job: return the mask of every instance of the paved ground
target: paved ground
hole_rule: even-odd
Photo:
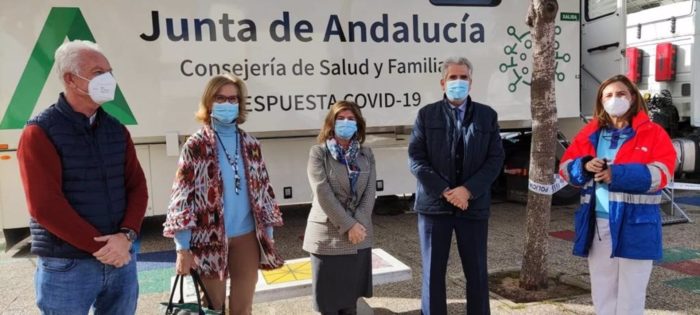
[[[700,314],[700,230],[697,223],[664,226],[664,260],[656,263],[648,289],[647,314]],[[412,268],[413,280],[375,287],[375,296],[366,302],[375,314],[420,314],[420,253],[417,236],[415,213],[406,213],[398,215],[374,217],[376,240],[375,247],[382,248]],[[139,278],[141,289],[137,314],[163,314],[158,309],[158,303],[167,299],[168,280],[173,273],[173,261],[172,242],[160,236],[160,221],[151,219],[146,222],[139,261]],[[489,236],[489,271],[519,268],[522,255],[524,232],[524,205],[494,201]],[[0,254],[0,309],[3,314],[38,314],[34,304],[33,277],[36,259],[24,248]],[[563,273],[587,284],[588,278],[586,260],[571,256],[571,243],[568,239],[571,235],[574,206],[559,206],[552,209],[549,266],[552,272]],[[593,314],[590,296],[581,296],[563,301],[516,305],[495,297],[491,299],[492,314]],[[283,255],[289,259],[307,256],[301,249],[301,242],[308,206],[284,208],[285,227],[276,230],[275,237]],[[464,294],[465,284],[454,245],[448,271],[449,314],[463,314],[465,307]],[[254,308],[254,314],[312,314],[310,296],[258,304]],[[700,221],[700,206],[685,206],[694,221]],[[380,205],[380,211],[392,208],[407,208],[404,202],[392,202]],[[700,205],[699,197],[687,197],[686,202]]]

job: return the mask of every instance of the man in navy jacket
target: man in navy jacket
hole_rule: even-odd
[[[418,227],[421,246],[423,274],[422,297],[422,314],[447,314],[445,276],[453,231],[455,232],[463,269],[467,282],[467,314],[490,314],[488,288],[487,259],[487,238],[491,185],[501,172],[504,156],[496,112],[488,106],[473,101],[469,96],[473,67],[467,58],[447,58],[443,64],[440,84],[445,94],[444,99],[428,105],[421,109],[415,122],[409,146],[409,159],[411,171],[417,179],[415,209],[418,213]]]
[[[88,314],[92,308],[95,314],[135,314],[138,296],[136,257],[131,246],[139,231],[148,203],[147,181],[137,158],[133,142],[126,127],[102,109],[101,105],[114,99],[117,84],[108,61],[97,45],[89,41],[75,40],[63,44],[57,49],[54,58],[58,74],[64,88],[56,103],[32,118],[23,131],[18,147],[17,155],[28,208],[31,218],[29,223],[32,237],[31,252],[38,256],[35,278],[36,303],[42,314]]]

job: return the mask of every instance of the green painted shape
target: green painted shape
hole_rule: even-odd
[[[696,294],[700,295],[700,277],[687,277],[689,278],[684,278],[666,281],[664,283],[672,287],[677,288]]]
[[[560,17],[561,21],[579,21],[580,17],[579,13],[567,12],[561,12]]]
[[[55,61],[54,54],[57,48],[64,42],[66,37],[70,40],[87,40],[96,42],[79,8],[58,7],[51,9],[43,28],[29,58],[5,113],[0,124],[0,129],[21,129],[32,114],[42,90],[47,80]],[[104,109],[123,123],[129,125],[133,125],[137,122],[126,101],[118,85],[117,87],[114,101],[103,104]]]
[[[52,9],[46,21],[18,83],[6,112],[0,124],[0,129],[19,129],[23,127],[25,122],[30,116],[34,108],[47,79],[54,62],[54,53],[57,47],[60,46],[64,39],[75,18],[75,10],[56,9]]]
[[[668,248],[663,250],[663,259],[657,263],[672,263],[687,260],[700,259],[700,250],[691,249],[683,248]]]
[[[173,275],[175,275],[175,268],[164,268],[162,269],[156,269],[138,272],[139,290],[140,294],[147,293],[157,293],[168,292],[170,288],[170,280]]]
[[[103,104],[102,107],[108,113],[116,118],[122,123],[126,125],[136,125],[137,123],[135,117],[129,107],[123,94],[118,86],[115,92],[115,99],[112,101]]]

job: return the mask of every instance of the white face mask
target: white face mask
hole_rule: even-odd
[[[107,72],[96,76],[90,80],[87,79],[77,74],[75,75],[80,78],[89,81],[88,90],[87,94],[89,95],[94,102],[101,105],[102,104],[114,100],[117,83],[111,73]]]
[[[630,107],[630,102],[627,98],[623,97],[614,97],[607,100],[603,105],[606,112],[611,116],[616,117],[620,117],[624,115],[628,111]]]

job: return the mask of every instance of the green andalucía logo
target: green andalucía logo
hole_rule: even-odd
[[[30,117],[34,109],[54,63],[54,54],[57,48],[65,41],[66,37],[70,40],[87,40],[96,42],[79,8],[52,8],[44,25],[21,77],[0,124],[0,129],[21,129]],[[125,124],[132,125],[137,123],[118,85],[117,87],[114,100],[102,105],[105,110]]]
[[[528,59],[533,44],[529,30],[519,34],[515,26],[511,25],[507,27],[507,34],[515,39],[512,45],[506,45],[503,50],[507,61],[499,65],[499,71],[510,75],[509,69],[512,72],[511,81],[508,85],[508,91],[512,93],[516,92],[519,86],[531,86],[530,80],[531,76],[529,73],[531,63]],[[559,71],[559,63],[569,63],[571,60],[571,54],[560,51],[560,44],[558,40],[555,40],[555,77],[557,81],[564,81],[566,77],[565,73]],[[557,25],[555,28],[555,35],[557,39],[562,31],[561,27]],[[567,15],[562,14],[562,16],[571,20],[575,17],[572,12]]]

